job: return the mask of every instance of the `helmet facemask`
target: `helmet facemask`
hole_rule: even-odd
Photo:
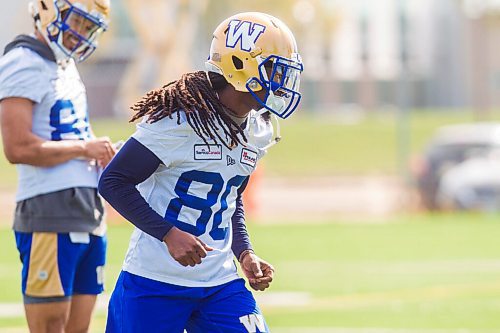
[[[293,113],[299,104],[301,99],[301,95],[299,91],[300,83],[300,75],[303,70],[303,65],[298,54],[293,54],[291,60],[280,56],[272,55],[263,60],[257,55],[259,78],[253,77],[248,80],[246,84],[247,89],[260,105],[281,118],[285,119]],[[255,93],[261,89],[265,91],[265,97],[262,99]]]
[[[109,7],[98,7],[97,1],[93,7],[84,1],[56,0],[44,0],[40,8],[32,5],[31,9],[35,22],[37,28],[46,39],[58,60],[63,60],[72,58],[79,62],[84,61],[94,52],[98,45],[97,40],[102,33],[107,30],[107,13]],[[47,13],[41,13],[49,16],[44,20],[40,20],[41,15],[36,14],[43,11],[45,8]],[[54,3],[49,5],[49,1]]]
[[[83,61],[87,58],[94,52],[98,45],[97,40],[100,35],[107,29],[107,25],[102,17],[100,18],[98,13],[87,13],[78,3],[71,5],[67,0],[63,0],[71,6],[59,13],[57,20],[47,27],[49,34],[49,39],[56,44],[67,57],[71,57],[79,62]],[[54,35],[50,34],[50,30],[59,31]]]

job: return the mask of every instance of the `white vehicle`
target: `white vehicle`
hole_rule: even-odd
[[[427,209],[436,210],[447,208],[493,210],[500,210],[500,203],[498,199],[500,188],[500,157],[498,157],[500,149],[500,123],[473,123],[469,124],[451,125],[438,129],[428,146],[418,168],[415,172],[415,176],[423,204]]]

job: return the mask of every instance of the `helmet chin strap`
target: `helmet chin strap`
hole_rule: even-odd
[[[261,108],[260,110],[256,111],[254,118],[260,117],[265,113],[269,113],[271,117],[271,121],[274,123],[273,126],[273,138],[268,144],[263,147],[260,147],[260,149],[265,150],[269,149],[271,147],[280,142],[282,138],[280,132],[280,125],[278,117],[265,108]],[[248,134],[253,135],[253,127],[250,126],[250,130]]]
[[[273,130],[275,127],[274,134],[275,134],[273,140],[267,145],[262,149],[266,150],[269,149],[271,147],[280,142],[282,138],[280,132],[280,125],[278,117],[276,115],[272,114],[271,116],[274,121],[275,126],[273,126]]]

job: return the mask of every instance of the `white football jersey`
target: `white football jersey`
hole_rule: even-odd
[[[0,58],[0,100],[10,97],[19,97],[28,99],[34,102],[33,111],[32,132],[40,138],[56,141],[73,139],[88,140],[91,136],[90,127],[88,117],[86,91],[75,65],[72,60],[64,68],[51,61],[47,60],[28,48],[19,47],[12,50]],[[83,159],[74,159],[53,167],[38,167],[21,164],[17,165],[19,180],[16,202],[39,195],[73,187],[97,187],[98,171],[96,166]]]
[[[164,243],[136,228],[131,238],[123,269],[134,274],[155,280],[177,285],[192,287],[214,286],[228,282],[238,277],[231,248],[232,240],[231,218],[236,206],[237,191],[247,176],[253,172],[259,159],[265,154],[262,143],[269,143],[273,133],[271,123],[255,118],[248,122],[245,132],[252,134],[246,147],[239,145],[231,150],[220,144],[205,144],[201,138],[197,136],[185,119],[185,114],[181,113],[181,124],[177,124],[176,115],[171,120],[167,117],[153,124],[145,122],[140,123],[132,137],[153,152],[163,163],[147,180],[137,186],[140,193],[154,210],[178,228],[197,236],[208,245],[214,248],[200,264],[193,267],[184,267],[173,259]]]

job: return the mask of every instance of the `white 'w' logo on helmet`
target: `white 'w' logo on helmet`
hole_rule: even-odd
[[[228,47],[235,48],[239,41],[240,42],[240,46],[243,51],[251,51],[257,40],[261,34],[265,31],[266,27],[257,23],[253,23],[248,21],[232,20],[229,24],[229,28],[226,37],[226,46]]]

